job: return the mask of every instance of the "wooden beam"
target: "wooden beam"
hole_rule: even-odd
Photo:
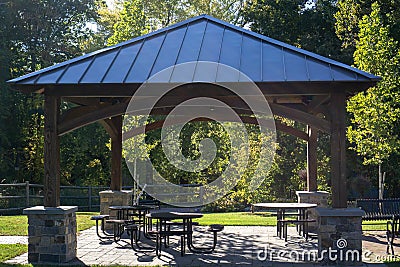
[[[57,126],[60,108],[60,98],[52,96],[45,95],[44,112],[44,183],[44,206],[49,207],[58,207],[60,204],[60,141],[57,132]]]
[[[113,138],[111,138],[111,150],[112,154],[111,163],[111,179],[110,190],[122,191],[122,130],[123,116],[121,115],[111,118],[112,122],[117,131],[117,135]]]
[[[320,95],[314,96],[312,100],[307,106],[308,112],[314,114],[315,114],[316,109],[328,101],[330,97],[329,93],[328,95]]]
[[[127,107],[127,103],[120,103],[114,105],[102,107],[97,109],[92,112],[83,114],[80,116],[61,122],[58,126],[58,132],[60,136],[61,136],[76,129],[92,123],[101,120],[115,116],[121,115],[125,113]]]
[[[76,118],[78,118],[85,114],[87,114],[96,110],[99,107],[93,106],[80,106],[78,107],[74,107],[67,110],[60,116],[59,123],[61,124],[66,121],[72,120]]]
[[[309,126],[307,126],[308,136],[309,138],[307,144],[307,187],[308,191],[317,191],[317,143],[318,131],[315,129]]]
[[[270,103],[270,106],[273,114],[279,116],[294,120],[311,126],[319,130],[329,133],[330,131],[330,122],[326,120],[305,112],[295,109],[272,103]]]
[[[284,81],[280,82],[255,82],[265,96],[288,96],[325,95],[336,90],[344,89],[349,92],[353,93],[365,90],[375,85],[377,81],[353,81],[349,82],[345,81],[335,81],[317,82],[303,81],[297,82]],[[49,95],[64,97],[131,97],[141,85],[141,83],[134,83],[130,84],[73,84],[47,85],[44,92]],[[14,89],[26,92],[32,92],[44,87],[44,85],[23,85],[13,84],[11,85]],[[250,87],[249,83],[221,83],[221,85],[229,87],[234,86],[243,88],[242,96],[246,94],[246,88]],[[182,85],[180,84],[164,84],[160,83],[155,85],[161,88],[172,87]],[[209,96],[213,96],[211,91]]]
[[[63,120],[58,127],[58,134],[61,136],[76,129],[94,122],[116,116],[124,114],[128,107],[128,103],[120,103],[112,105],[101,107],[91,112],[84,112],[86,109],[82,107],[82,115],[77,117],[70,116],[68,120]],[[311,126],[325,132],[330,132],[330,123],[326,120],[292,107],[270,103],[270,106],[273,114],[279,116],[294,120]],[[152,115],[168,115],[171,110],[178,104],[188,99],[188,96],[174,97],[169,96],[161,99],[152,110]],[[242,99],[231,97],[219,96],[215,98],[223,101],[239,114],[252,114],[252,112],[247,105]],[[138,110],[134,113],[139,115],[148,113],[151,111],[146,108],[153,102],[148,98],[144,98],[140,103],[143,107],[136,107]],[[218,115],[218,109],[224,110],[224,108],[216,107],[214,112]]]
[[[67,102],[69,102],[80,105],[91,106],[96,106],[100,105],[101,101],[100,98],[92,97],[91,98],[85,97],[63,97],[62,99]]]
[[[305,132],[284,124],[278,120],[275,120],[276,130],[283,132],[296,137],[305,141],[308,141],[308,136]]]
[[[274,102],[278,104],[303,104],[303,97],[301,96],[294,96],[290,97],[276,97],[275,101]]]
[[[104,119],[99,121],[100,123],[105,129],[109,135],[111,139],[115,139],[119,137],[118,136],[119,132],[117,127],[112,119]]]
[[[331,104],[330,108],[331,114],[331,177],[332,203],[332,208],[347,208],[347,197],[346,164],[346,112],[345,108],[346,102],[346,95],[344,90],[339,90],[331,94]]]

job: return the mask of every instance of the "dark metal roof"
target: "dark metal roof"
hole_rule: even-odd
[[[247,30],[227,23],[206,15],[202,15],[140,37],[78,57],[9,81],[17,89],[25,86],[95,84],[119,84],[142,83],[157,72],[176,64],[195,61],[208,61],[222,63],[237,69],[244,73],[255,82],[263,83],[274,82],[296,82],[300,81],[331,82],[370,82],[379,81],[378,77],[341,63],[284,43]],[[183,69],[173,69],[169,78],[170,83],[174,81],[176,73]],[[191,77],[195,78],[198,71],[193,69]]]

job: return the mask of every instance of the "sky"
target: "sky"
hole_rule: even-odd
[[[114,0],[106,0],[107,6],[109,7],[113,7]]]

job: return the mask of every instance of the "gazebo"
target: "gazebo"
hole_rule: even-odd
[[[122,156],[122,120],[129,101],[138,88],[152,76],[162,70],[182,63],[207,61],[227,65],[245,74],[260,88],[274,115],[300,122],[307,125],[307,133],[276,121],[276,129],[307,141],[307,187],[309,192],[317,194],[317,132],[322,131],[330,134],[331,150],[331,172],[332,208],[319,212],[319,216],[338,218],[347,218],[349,223],[361,223],[361,213],[347,208],[346,175],[346,115],[345,106],[347,97],[375,85],[380,78],[338,62],[227,23],[206,15],[202,15],[151,33],[35,72],[9,81],[13,89],[26,93],[44,94],[45,129],[44,158],[45,178],[44,207],[35,207],[24,210],[29,218],[29,234],[30,238],[29,255],[30,262],[64,262],[76,257],[75,207],[60,207],[60,136],[91,123],[100,122],[110,135],[112,143],[112,165],[110,189],[115,193],[122,190],[121,168]],[[212,97],[240,109],[240,115],[246,123],[254,123],[246,115],[248,108],[239,98],[223,88],[196,83],[195,78],[178,82],[188,84],[182,94],[170,95],[157,103],[151,114],[168,114],[172,107],[188,99],[201,96]],[[60,101],[72,102],[77,105],[60,115]],[[234,83],[246,93],[246,84],[239,79]],[[330,244],[335,241],[326,235],[322,235],[321,245],[326,238]],[[164,85],[172,86],[179,83],[171,78]],[[45,234],[39,227],[57,228]],[[361,250],[361,239],[355,241],[353,247]],[[50,236],[52,241],[46,244],[41,238],[45,235]],[[362,231],[345,229],[340,233],[345,236],[345,232]],[[188,70],[195,77],[196,69]],[[152,128],[162,127],[162,122]],[[163,90],[162,82],[158,87]]]

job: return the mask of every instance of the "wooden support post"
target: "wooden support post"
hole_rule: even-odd
[[[59,137],[57,131],[57,127],[59,115],[60,99],[59,97],[45,95],[44,112],[45,119],[44,122],[44,207],[56,207],[60,206],[60,146]]]
[[[307,190],[310,191],[317,191],[317,140],[318,134],[317,129],[310,127],[312,126],[307,126],[308,135],[307,150]]]
[[[111,118],[112,122],[117,132],[115,136],[111,136],[111,148],[112,152],[111,173],[111,181],[110,190],[122,191],[122,125],[123,119],[122,115]]]
[[[331,135],[330,139],[331,145],[331,179],[332,201],[332,208],[347,208],[346,164],[346,112],[345,108],[346,102],[346,95],[344,90],[332,92],[330,109],[331,113]]]

